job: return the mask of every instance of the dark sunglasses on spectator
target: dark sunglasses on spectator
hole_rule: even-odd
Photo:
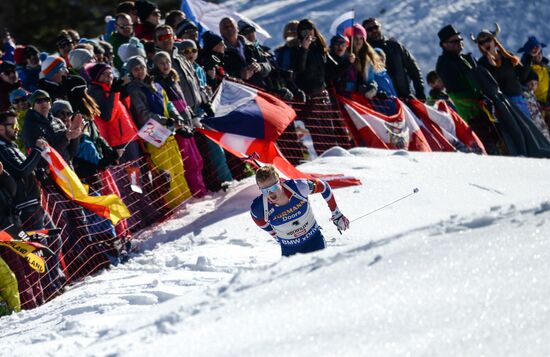
[[[64,41],[60,43],[57,45],[61,48],[69,47],[69,46],[73,45],[73,42],[71,41]]]
[[[165,35],[160,35],[157,37],[159,41],[167,41],[173,39],[173,34],[163,34]]]
[[[73,115],[74,114],[70,111],[64,110],[62,110],[57,113],[57,115],[58,117],[63,118],[68,117]]]
[[[15,128],[15,127],[17,123],[1,123],[0,125],[7,127],[11,127],[10,126],[13,128]]]
[[[161,11],[159,10],[155,10],[150,14],[157,16],[161,16]]]
[[[458,38],[454,40],[445,41],[448,43],[455,44],[457,44],[463,41],[463,38],[459,37],[461,38]]]
[[[192,27],[190,28],[185,30],[184,33],[187,34],[194,33],[198,32],[198,29],[194,27]]]
[[[242,31],[241,32],[242,35],[245,36],[254,32],[255,32],[255,29],[251,27],[249,28],[248,28]]]
[[[50,102],[50,99],[48,98],[40,98],[36,100],[35,103],[36,104],[41,104],[46,102]]]
[[[483,40],[479,40],[478,43],[481,47],[482,46],[486,44],[491,42],[492,41],[492,37],[489,37]]]
[[[371,32],[377,30],[381,29],[380,28],[380,26],[378,25],[373,25],[375,26],[371,26],[364,29],[368,32]]]
[[[131,29],[135,26],[133,25],[121,25],[117,24],[118,27],[125,30],[127,29]]]
[[[27,101],[27,97],[18,97],[20,98],[16,98],[13,100],[13,104],[18,104],[23,103]]]
[[[198,51],[197,49],[193,48],[187,48],[183,50],[183,53],[186,54],[197,53]]]
[[[14,74],[17,72],[14,70],[9,69],[11,70],[6,70],[2,72],[3,74],[8,75]]]
[[[303,29],[305,30],[301,30],[300,33],[301,37],[304,37],[308,35],[312,29]]]

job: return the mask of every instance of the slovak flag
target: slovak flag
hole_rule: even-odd
[[[330,33],[334,35],[343,35],[347,37],[353,37],[353,29],[355,14],[353,10],[345,13],[336,18],[331,25],[330,29]]]
[[[219,35],[219,23],[222,18],[227,17],[231,17],[238,21],[242,19],[255,27],[257,39],[261,42],[263,42],[271,37],[269,33],[259,25],[245,16],[226,7],[225,6],[201,0],[182,0],[181,9],[186,15],[187,19],[193,22],[199,26],[200,34],[207,31],[211,31]]]
[[[396,98],[396,113],[393,115],[385,115],[376,111],[361,103],[359,95],[354,97],[355,100],[339,96],[338,98],[344,107],[360,137],[367,147],[371,147],[387,149],[397,149],[415,151],[432,151],[427,139],[416,121],[415,117],[402,101]]]

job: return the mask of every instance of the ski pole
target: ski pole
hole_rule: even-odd
[[[410,193],[406,195],[388,203],[384,205],[366,213],[350,221],[350,223],[351,223],[369,215],[373,213],[391,205],[412,195],[418,192],[419,190],[418,188],[414,188],[412,193]]]

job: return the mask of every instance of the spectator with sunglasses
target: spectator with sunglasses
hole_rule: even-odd
[[[188,19],[183,19],[174,29],[177,38],[183,40],[187,40],[185,39],[191,40],[198,44],[199,33],[197,25]]]
[[[76,44],[73,40],[73,39],[68,32],[63,30],[64,31],[61,31],[57,37],[55,42],[58,53],[60,57],[64,59],[66,63],[69,63],[69,59],[68,56],[70,51],[74,48]]]
[[[488,154],[497,154],[498,152],[496,145],[498,138],[498,134],[490,118],[484,109],[483,96],[472,78],[473,78],[474,69],[478,66],[476,61],[471,53],[463,54],[464,44],[461,34],[453,25],[447,25],[438,31],[438,35],[443,52],[438,58],[436,66],[436,70],[443,82],[449,96],[455,105],[457,112],[469,125],[478,136],[483,143]]]
[[[41,70],[41,63],[39,57],[39,51],[36,47],[31,45],[28,45],[23,48],[22,63],[17,66],[17,71],[22,82],[22,87],[26,90],[32,92],[37,89],[39,79],[39,75]]]
[[[154,39],[155,28],[161,23],[161,17],[162,15],[156,3],[151,2],[147,0],[139,0],[134,2],[137,13],[141,23],[135,25],[135,36],[142,40],[153,41]]]
[[[115,67],[120,71],[124,62],[118,55],[119,48],[124,44],[129,42],[134,32],[134,26],[131,18],[129,14],[123,13],[119,13],[115,15],[115,32],[109,37],[108,42],[113,46],[114,60],[113,62]]]
[[[267,164],[256,171],[256,182],[262,194],[254,199],[250,210],[253,222],[272,236],[280,244],[283,257],[300,253],[308,253],[326,248],[324,237],[312,211],[308,196],[317,193],[321,193],[332,213],[332,221],[340,232],[349,228],[349,220],[340,212],[330,187],[327,183],[321,180],[281,180],[277,172],[273,166]]]
[[[22,88],[18,88],[10,92],[9,96],[10,98],[11,108],[16,112],[17,116],[17,127],[21,133],[23,125],[24,118],[29,107],[28,99],[29,93]],[[16,140],[15,140],[18,147],[24,152],[24,146],[22,138],[19,134]]]
[[[413,95],[418,99],[423,100],[427,99],[424,92],[424,81],[419,67],[414,57],[403,44],[393,38],[388,39],[384,36],[381,23],[375,18],[367,18],[362,24],[367,33],[367,41],[372,47],[382,49],[386,55],[386,67],[388,74],[391,78],[398,97],[402,98],[406,98]],[[411,82],[414,89],[414,94],[411,90]]]
[[[21,87],[21,82],[16,71],[16,66],[13,62],[5,61],[0,64],[0,111],[6,111],[10,106],[9,93],[14,90]]]

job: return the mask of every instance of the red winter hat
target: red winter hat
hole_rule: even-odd
[[[358,35],[362,37],[366,40],[367,38],[367,33],[364,27],[360,24],[357,23],[353,25],[353,34],[354,36]]]

